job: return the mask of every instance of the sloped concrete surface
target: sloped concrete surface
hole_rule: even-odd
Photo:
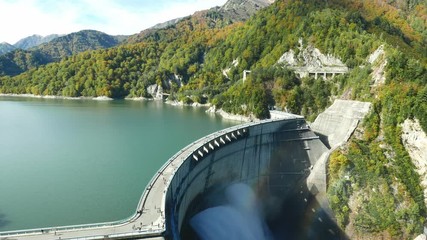
[[[332,150],[348,140],[356,128],[360,120],[362,120],[369,111],[370,109],[371,103],[365,102],[346,100],[335,100],[335,102],[327,109],[317,117],[315,121],[311,124],[311,128],[317,133],[324,136],[328,144]]]
[[[318,134],[326,145],[329,147],[329,151],[325,151],[313,167],[310,175],[307,180],[307,187],[316,197],[323,209],[325,209],[332,218],[333,214],[330,209],[326,194],[327,186],[327,164],[330,154],[338,147],[347,142],[357,127],[359,123],[366,115],[370,109],[371,103],[365,102],[346,100],[336,100],[331,106],[318,116],[314,122],[311,125],[312,130]]]

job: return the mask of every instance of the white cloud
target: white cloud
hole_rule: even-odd
[[[180,17],[188,16],[196,11],[225,4],[226,0],[158,0],[154,1],[150,0],[63,0],[59,1],[53,0],[0,0],[0,21],[3,25],[0,29],[0,42],[6,41],[13,44],[20,39],[35,34],[46,35],[54,33],[61,34],[65,34],[85,29],[92,29],[102,31],[113,35],[138,33],[142,30],[161,22]]]

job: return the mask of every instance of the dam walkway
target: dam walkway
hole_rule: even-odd
[[[153,239],[157,240],[164,239],[163,235],[166,230],[165,208],[166,194],[170,183],[176,171],[181,165],[185,159],[192,155],[193,159],[197,160],[203,158],[203,154],[216,148],[238,139],[246,134],[245,132],[248,127],[268,122],[279,121],[286,119],[299,119],[304,117],[287,113],[283,118],[278,119],[247,123],[232,127],[213,133],[195,141],[181,150],[169,159],[154,176],[145,188],[138,204],[135,214],[127,219],[114,222],[68,226],[60,227],[42,228],[27,230],[0,232],[0,240],[13,239],[38,240],[63,239],[79,239],[83,240],[100,239]]]

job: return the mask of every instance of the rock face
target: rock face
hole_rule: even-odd
[[[373,82],[372,84],[374,87],[377,86],[383,85],[385,82],[385,68],[387,64],[387,61],[385,57],[384,45],[381,45],[378,49],[369,56],[368,57],[367,62],[373,65],[372,70],[373,70],[371,74]]]
[[[318,49],[310,45],[304,48],[301,40],[298,54],[292,49],[284,53],[276,63],[282,64],[287,67],[294,70],[302,77],[306,77],[310,74],[314,74],[317,78],[317,74],[322,74],[326,78],[326,74],[340,74],[348,72],[348,68],[340,59],[336,58],[331,55],[325,55]]]
[[[272,4],[276,0],[228,0],[219,10],[224,16],[235,21],[242,21],[247,19],[255,13],[261,9],[266,7]]]
[[[159,23],[151,27],[150,29],[161,29],[166,28],[172,25],[174,25],[182,19],[184,18],[177,18],[175,19],[169,20],[165,22],[161,23]]]
[[[152,96],[154,100],[163,100],[163,90],[162,86],[155,84],[148,86],[147,89],[148,93]]]
[[[221,8],[221,9],[226,10],[231,10],[240,8],[242,6],[247,6],[247,8],[251,7],[256,8],[261,8],[266,7],[275,2],[273,1],[275,0],[228,0]]]
[[[424,196],[426,206],[427,204],[427,138],[426,134],[422,129],[417,119],[414,120],[406,119],[402,125],[402,141],[413,162],[416,167],[417,171],[421,177],[421,184],[424,189]]]

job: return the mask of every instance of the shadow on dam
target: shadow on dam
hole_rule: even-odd
[[[315,162],[329,149],[310,128],[302,117],[279,121],[272,121],[246,127],[233,134],[229,133],[207,143],[197,151],[198,155],[189,155],[175,173],[168,188],[166,198],[166,239],[270,239],[349,239],[317,200],[316,194],[324,190],[316,189],[316,183],[308,188],[307,179]]]

